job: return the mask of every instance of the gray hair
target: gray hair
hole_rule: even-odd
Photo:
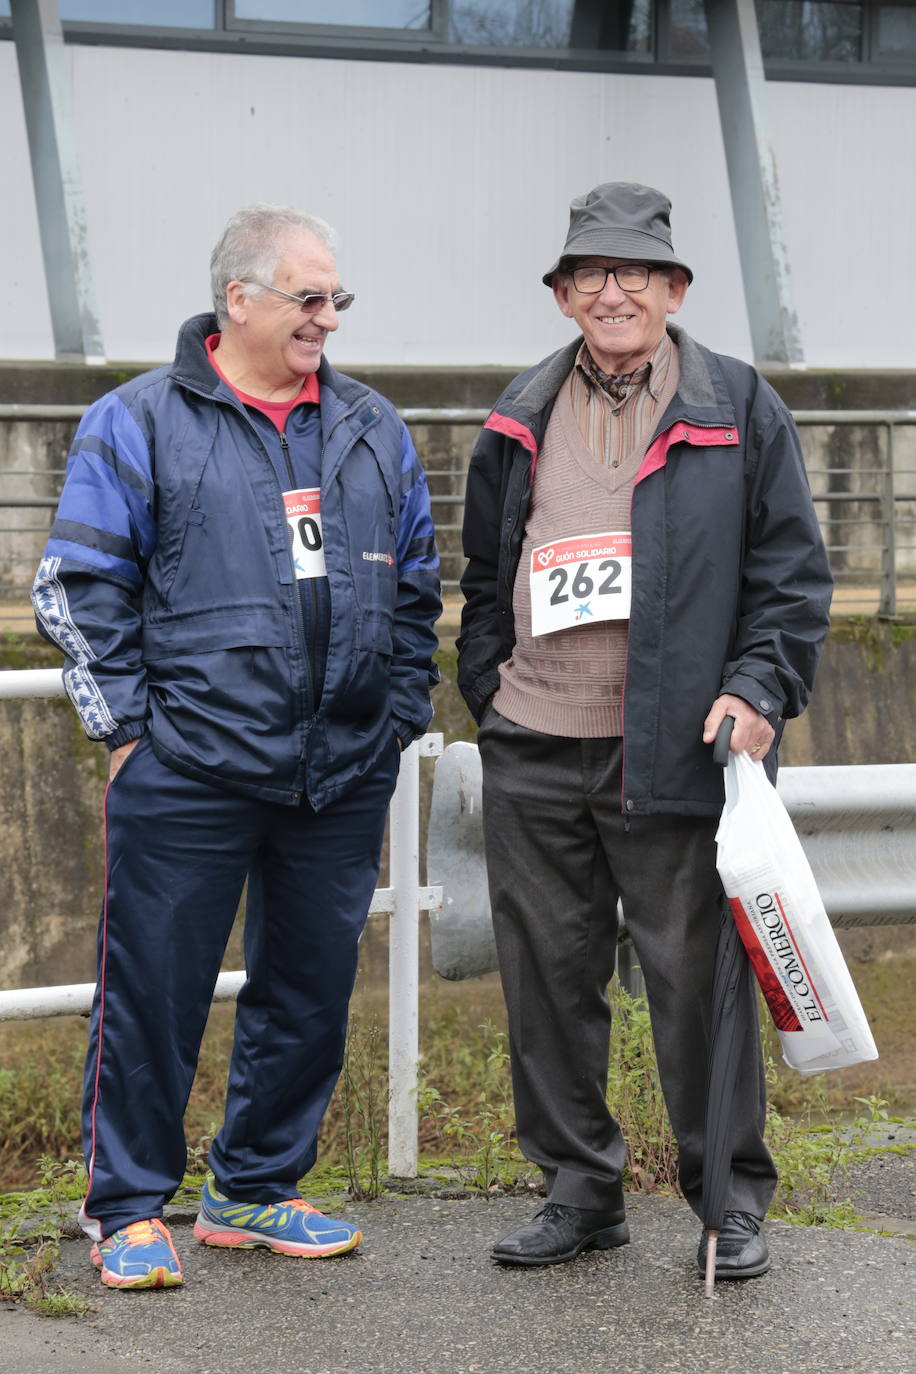
[[[256,203],[239,209],[229,220],[211,255],[210,269],[213,306],[220,329],[228,322],[226,295],[229,283],[234,280],[272,282],[286,239],[291,233],[308,232],[333,254],[336,248],[336,237],[330,225],[321,218],[287,207],[264,203]],[[263,294],[261,289],[253,284],[246,287],[246,294],[256,296]]]

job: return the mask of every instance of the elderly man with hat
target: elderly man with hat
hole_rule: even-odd
[[[581,336],[516,378],[496,403],[472,455],[466,498],[464,608],[458,656],[460,689],[477,720],[484,781],[484,828],[495,935],[508,1014],[518,1139],[523,1153],[543,1170],[548,1202],[531,1222],[497,1242],[492,1257],[505,1264],[552,1265],[630,1240],[621,1185],[627,1148],[605,1099],[611,1020],[607,989],[614,970],[619,899],[645,978],[663,1090],[679,1149],[679,1179],[685,1198],[699,1216],[712,973],[724,897],[716,872],[714,839],[724,786],[710,747],[723,717],[734,717],[731,749],[749,751],[774,776],[782,723],[806,706],[829,613],[831,581],[791,416],[754,367],[709,351],[667,321],[683,303],[693,273],[672,248],[668,198],[648,186],[611,182],[573,201],[566,246],[543,280]],[[718,1277],[752,1277],[770,1267],[763,1222],[776,1179],[763,1138],[764,1090],[757,1023],[742,1028],[728,1208],[715,1262]]]

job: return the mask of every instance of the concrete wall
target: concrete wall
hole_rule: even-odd
[[[60,493],[68,450],[75,426],[72,422],[40,421],[0,422],[0,588],[18,588],[22,594],[30,586],[54,513],[52,508],[3,504],[13,501],[58,499]],[[8,594],[0,593],[0,601],[7,599]]]
[[[94,980],[95,933],[102,882],[101,806],[107,762],[103,750],[87,741],[70,704],[60,700],[0,701],[0,903],[0,985],[7,988]],[[53,666],[61,660],[48,646],[11,650],[8,642],[0,654],[0,667]]]
[[[94,976],[95,933],[102,881],[101,812],[107,754],[103,747],[86,742],[67,701],[0,702],[0,959],[0,988],[90,981]],[[813,704],[807,716],[787,726],[780,758],[785,765],[916,762],[916,627],[890,627],[866,620],[836,629],[827,644]],[[454,685],[454,654],[442,652],[443,685],[436,693],[436,715],[432,728],[443,730],[447,739],[473,738],[474,728]],[[8,639],[0,649],[0,667],[46,666],[56,660],[52,650],[38,643],[17,645]],[[427,794],[432,765],[422,764]],[[384,942],[384,931],[378,927],[369,942]],[[240,967],[237,943],[228,965]]]
[[[540,278],[564,241],[570,197],[603,180],[640,180],[663,188],[674,201],[675,243],[697,275],[680,318],[688,329],[717,350],[750,358],[749,334],[714,86],[709,78],[436,65],[67,45],[66,57],[73,81],[75,133],[85,191],[90,249],[106,351],[110,358],[159,361],[171,356],[178,322],[208,304],[207,261],[227,215],[247,200],[294,202],[325,215],[341,231],[341,272],[359,298],[329,349],[335,363],[528,365],[572,336]],[[916,367],[911,227],[916,219],[916,179],[905,173],[916,161],[916,88],[775,82],[768,87],[772,137],[782,190],[787,244],[806,360],[817,367]],[[53,352],[14,47],[0,42],[0,105],[6,193],[0,216],[0,357],[42,358]],[[876,280],[861,288],[854,264],[877,263]]]

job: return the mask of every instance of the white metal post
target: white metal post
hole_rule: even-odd
[[[417,1081],[419,1046],[418,1020],[419,1016],[419,749],[415,742],[401,754],[399,779],[390,812],[390,880],[394,896],[389,928],[389,1124],[388,1169],[392,1177],[415,1177],[417,1173]]]

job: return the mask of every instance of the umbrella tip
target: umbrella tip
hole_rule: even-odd
[[[705,1298],[712,1298],[714,1294],[718,1230],[710,1229],[707,1233],[707,1247],[704,1292]]]

